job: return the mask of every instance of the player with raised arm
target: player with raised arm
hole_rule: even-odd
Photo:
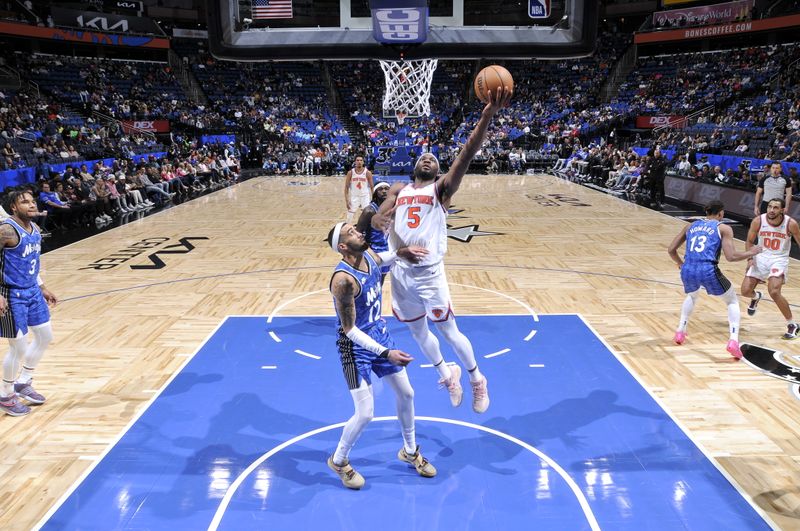
[[[451,346],[469,375],[473,393],[473,410],[479,413],[485,412],[490,404],[487,379],[480,371],[469,339],[458,329],[453,311],[443,260],[447,247],[446,215],[453,196],[458,190],[471,162],[486,139],[488,127],[496,113],[510,102],[513,92],[505,89],[489,94],[489,101],[485,106],[473,132],[445,175],[439,177],[439,162],[432,153],[424,153],[417,159],[413,174],[413,184],[394,184],[371,223],[377,228],[390,227],[390,249],[397,249],[411,244],[427,248],[430,253],[417,264],[399,262],[392,268],[392,305],[395,316],[407,324],[416,342],[439,373],[439,383],[448,389],[452,406],[456,407],[461,404],[463,393],[460,382],[461,368],[457,365],[450,366],[444,361],[437,338],[429,329],[428,320],[433,321],[442,335]]]

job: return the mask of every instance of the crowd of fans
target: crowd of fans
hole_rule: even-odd
[[[481,105],[470,96],[471,78],[482,65],[479,61],[441,61],[433,77],[430,116],[399,121],[382,110],[383,74],[376,62],[290,63],[233,64],[198,55],[187,62],[204,91],[207,102],[198,105],[189,99],[167,63],[4,53],[0,59],[38,84],[0,92],[0,171],[34,168],[38,179],[48,182],[51,193],[71,194],[70,172],[93,177],[92,186],[81,185],[86,200],[91,200],[90,188],[110,174],[115,179],[108,203],[82,210],[78,219],[104,219],[167,197],[155,189],[145,187],[140,201],[130,188],[138,177],[134,157],[171,150],[169,159],[145,166],[145,175],[167,195],[199,193],[201,187],[230,181],[242,164],[227,154],[207,160],[197,154],[197,138],[209,132],[235,132],[240,138],[236,156],[267,174],[331,175],[345,173],[356,153],[371,157],[371,147],[403,145],[436,150],[445,169],[452,161],[479,117]],[[676,155],[670,164],[683,175],[746,187],[752,180],[749,167],[722,171],[702,162],[703,153],[800,162],[800,94],[796,44],[738,49],[710,53],[641,57],[612,102],[600,102],[600,89],[616,62],[629,46],[631,36],[604,30],[593,57],[568,61],[506,61],[516,80],[515,96],[510,107],[499,112],[489,129],[488,141],[476,158],[476,167],[491,172],[522,172],[529,168],[555,165],[558,171],[630,192],[652,164],[628,151],[620,150],[611,130],[631,125],[638,115],[693,115],[684,128],[660,131],[641,146],[657,146]],[[188,141],[131,131],[117,120],[167,119]],[[117,168],[81,169],[81,162],[102,159],[130,162]],[[94,112],[114,118],[103,122]]]

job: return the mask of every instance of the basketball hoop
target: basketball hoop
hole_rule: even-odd
[[[400,125],[407,116],[430,116],[430,97],[432,77],[438,63],[438,59],[422,59],[420,60],[401,61],[379,60],[385,79],[385,90],[382,107],[385,113],[394,113]]]

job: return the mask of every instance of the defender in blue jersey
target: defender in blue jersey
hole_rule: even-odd
[[[711,201],[705,208],[706,217],[683,228],[670,245],[668,251],[671,258],[678,264],[686,296],[682,308],[680,322],[674,337],[675,344],[684,344],[689,317],[693,311],[701,286],[711,295],[719,296],[727,303],[730,335],[726,350],[739,360],[742,356],[738,341],[739,326],[741,317],[737,296],[729,280],[723,275],[718,266],[720,254],[724,253],[726,259],[731,262],[744,260],[759,253],[762,247],[756,245],[744,252],[735,251],[732,228],[720,222],[724,217],[724,205],[719,201]],[[683,261],[679,256],[677,250],[684,242],[687,244]]]
[[[345,378],[355,405],[355,413],[346,423],[335,453],[327,459],[328,466],[337,473],[345,486],[352,489],[360,489],[364,484],[364,479],[349,463],[349,454],[356,441],[373,417],[374,397],[371,382],[371,373],[387,382],[397,396],[397,415],[400,422],[404,444],[398,454],[399,459],[412,465],[422,477],[434,477],[437,471],[421,454],[415,438],[413,391],[404,367],[414,358],[395,347],[382,317],[382,291],[380,266],[392,263],[398,256],[415,263],[428,253],[424,248],[413,246],[405,247],[395,252],[375,253],[369,249],[364,236],[349,223],[338,223],[329,233],[328,238],[331,248],[342,254],[342,259],[335,269],[330,282],[330,287],[337,315],[337,345]]]
[[[29,191],[14,191],[9,193],[3,206],[12,215],[0,225],[0,336],[8,338],[11,347],[3,362],[3,380],[0,389],[0,409],[11,416],[21,416],[30,412],[30,408],[19,401],[20,397],[31,404],[42,404],[46,399],[32,388],[33,373],[52,337],[48,304],[57,304],[57,297],[44,286],[39,276],[42,234],[32,219],[39,215],[35,200]],[[30,329],[35,337],[29,346],[25,337]]]
[[[387,235],[385,231],[373,228],[371,224],[372,217],[377,213],[380,206],[386,198],[389,190],[390,185],[386,182],[377,182],[373,188],[372,202],[368,206],[363,209],[356,226],[358,232],[364,234],[368,245],[376,253],[384,252],[389,250]],[[389,272],[391,266],[383,264],[380,269],[382,274],[381,281],[383,282],[387,273]]]

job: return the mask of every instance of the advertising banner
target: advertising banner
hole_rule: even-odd
[[[653,14],[653,25],[658,28],[663,28],[707,24],[716,24],[747,20],[754,5],[754,0],[741,0],[712,5],[682,8],[666,11],[658,11]]]
[[[170,130],[170,125],[168,120],[148,120],[134,121],[126,120],[121,122],[124,132],[127,134],[131,132],[143,131],[155,133],[168,133]]]
[[[148,36],[117,34],[89,31],[67,28],[54,28],[40,27],[11,22],[0,21],[0,34],[3,34],[33,38],[48,39],[78,42],[95,45],[108,45],[168,49],[169,45],[168,39]]]
[[[721,37],[747,33],[790,28],[800,25],[800,15],[790,15],[746,22],[731,23],[671,30],[642,32],[637,32],[634,36],[634,44],[640,44]]]
[[[124,33],[139,33],[164,35],[158,26],[152,19],[141,17],[131,17],[104,13],[73,10],[54,6],[50,11],[57,26],[77,27],[97,30]]]
[[[636,127],[640,129],[650,129],[662,126],[683,127],[685,126],[685,116],[675,115],[658,115],[656,116],[638,116],[636,120]]]

